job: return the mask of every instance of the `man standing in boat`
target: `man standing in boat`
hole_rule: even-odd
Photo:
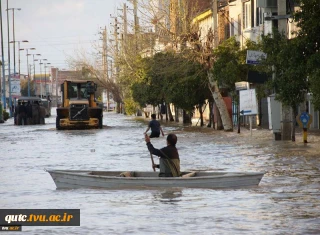
[[[146,134],[145,135],[145,139],[148,149],[150,153],[160,157],[159,162],[160,160],[160,165],[153,165],[153,167],[160,168],[159,178],[160,177],[176,177],[180,176],[180,161],[178,151],[176,147],[177,140],[177,136],[176,135],[171,133],[172,134],[168,134],[167,139],[167,146],[161,149],[158,149],[154,148],[150,141],[150,137]]]
[[[151,127],[151,133],[150,138],[159,137],[160,135],[160,130],[162,134],[163,137],[164,135],[164,133],[161,126],[159,121],[156,120],[156,114],[152,114],[151,116],[152,120],[149,122],[148,127],[144,134],[146,134]]]

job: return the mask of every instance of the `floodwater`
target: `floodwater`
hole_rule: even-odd
[[[274,141],[270,130],[253,130],[252,137],[249,130],[242,129],[240,134],[195,127],[184,127],[180,124],[162,123],[165,133],[174,132],[178,137],[178,149],[180,154],[182,170],[259,171],[266,172],[259,186],[251,188],[222,190],[202,189],[118,190],[89,189],[57,190],[53,181],[45,169],[121,170],[136,170],[151,171],[151,161],[143,137],[147,121],[114,113],[104,113],[104,128],[100,130],[80,130],[56,131],[55,126],[55,116],[46,119],[46,125],[28,126],[14,126],[12,119],[0,125],[0,208],[13,209],[81,209],[81,227],[64,227],[26,226],[22,228],[24,234],[180,234],[320,234],[320,165],[319,136],[309,136],[310,144],[304,145],[297,135],[297,143]],[[165,137],[151,140],[155,147],[159,148],[165,146]]]

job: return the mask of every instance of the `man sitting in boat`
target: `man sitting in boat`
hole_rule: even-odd
[[[161,149],[158,149],[154,148],[150,141],[150,137],[146,134],[145,135],[145,139],[148,149],[150,153],[160,157],[160,164],[153,167],[160,168],[159,178],[160,177],[179,177],[180,175],[180,161],[178,152],[176,148],[177,139],[177,135],[170,133],[172,134],[168,134],[167,139],[167,146]]]

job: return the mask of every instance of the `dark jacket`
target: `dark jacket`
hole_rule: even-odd
[[[152,144],[149,141],[147,144],[148,149],[150,152],[152,154],[160,157],[160,171],[159,176],[162,177],[172,177],[173,175],[172,170],[176,170],[179,176],[180,172],[180,161],[178,152],[175,146],[169,145],[159,150],[159,149],[154,148]]]
[[[159,121],[155,120],[151,120],[149,123],[149,127],[150,127],[152,132],[159,133],[160,133],[160,125]]]

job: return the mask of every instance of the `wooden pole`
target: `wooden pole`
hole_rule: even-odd
[[[150,153],[151,160],[152,164],[153,171],[155,172],[156,170],[154,166],[154,160],[152,154]]]

